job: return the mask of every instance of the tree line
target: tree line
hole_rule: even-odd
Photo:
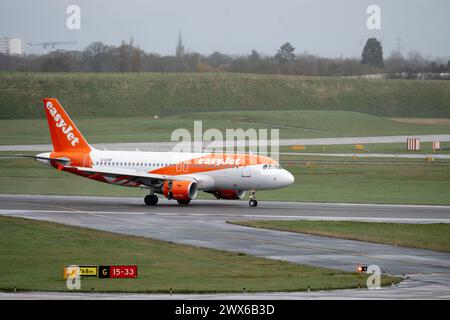
[[[289,43],[284,43],[273,56],[264,55],[253,49],[249,55],[229,55],[217,52],[207,55],[196,53],[186,53],[177,46],[176,55],[162,55],[145,52],[135,45],[133,39],[122,41],[121,46],[112,46],[97,42],[93,42],[82,51],[57,50],[41,55],[11,56],[0,54],[0,71],[58,72],[230,72],[268,74],[302,75],[325,76],[353,76],[384,73],[393,75],[404,74],[408,75],[422,73],[450,73],[450,60],[446,62],[424,58],[419,52],[410,52],[406,56],[397,51],[392,52],[387,58],[383,58],[383,51],[380,43],[375,37],[367,40],[360,58],[326,58],[306,53],[295,54],[296,49]]]

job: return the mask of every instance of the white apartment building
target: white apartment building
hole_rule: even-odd
[[[1,54],[12,55],[23,55],[24,53],[24,48],[23,41],[21,38],[3,37],[5,38],[0,38],[0,52]]]

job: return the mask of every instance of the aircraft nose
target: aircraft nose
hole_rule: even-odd
[[[286,185],[290,185],[290,184],[294,183],[295,179],[293,175],[289,172],[286,170],[284,170],[283,179]]]

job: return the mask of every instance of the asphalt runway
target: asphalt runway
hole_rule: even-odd
[[[450,254],[431,251],[317,236],[243,227],[230,224],[225,221],[275,219],[344,220],[408,223],[450,223],[450,206],[414,206],[295,203],[260,201],[257,208],[249,208],[247,201],[228,201],[200,200],[194,201],[188,206],[179,206],[175,203],[162,199],[157,207],[146,207],[141,198],[117,198],[48,196],[0,195],[0,214],[55,222],[126,234],[130,234],[197,246],[234,251],[267,258],[285,260],[297,263],[332,268],[347,271],[354,271],[357,264],[378,265],[388,274],[410,277],[399,285],[378,290],[347,290],[304,293],[278,293],[235,295],[150,295],[55,293],[1,293],[0,298],[7,299],[73,298],[102,299],[168,299],[175,298],[198,299],[246,299],[250,298],[265,299],[333,299],[337,298],[352,299],[369,299],[373,298],[402,299],[433,298],[450,299]]]

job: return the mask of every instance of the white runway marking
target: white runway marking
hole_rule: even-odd
[[[197,216],[201,217],[206,216],[225,216],[233,218],[265,219],[301,220],[316,221],[347,221],[364,222],[397,223],[415,223],[420,224],[443,223],[450,224],[450,219],[424,218],[386,218],[388,217],[376,218],[350,217],[334,216],[328,216],[322,217],[318,216],[296,215],[253,215],[241,214],[237,216],[233,214],[219,213],[221,214],[208,214],[196,213],[176,212],[129,212],[107,211],[96,211],[66,210],[16,210],[0,209],[0,213],[5,215],[24,214],[31,212],[36,213],[52,213],[75,214],[110,215],[145,215],[150,216],[154,215],[159,216]]]

